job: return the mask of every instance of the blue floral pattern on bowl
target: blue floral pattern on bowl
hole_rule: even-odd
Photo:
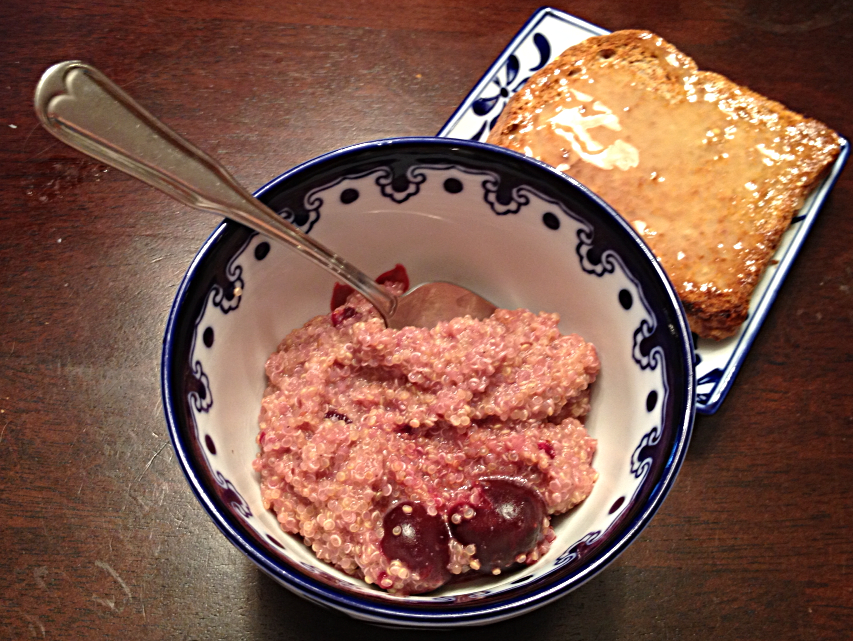
[[[526,306],[556,311],[599,347],[606,377],[621,378],[631,393],[604,386],[588,427],[600,444],[597,460],[607,469],[608,482],[575,511],[554,520],[559,537],[552,552],[535,565],[502,578],[449,586],[435,594],[404,598],[383,593],[318,561],[298,539],[280,531],[273,515],[264,509],[250,463],[256,453],[257,415],[264,385],[263,362],[284,335],[314,314],[326,312],[332,280],[302,258],[233,223],[224,223],[202,248],[182,283],[167,327],[163,365],[164,404],[175,450],[197,497],[226,536],[267,574],[301,596],[368,621],[412,627],[441,627],[487,623],[526,612],[580,585],[627,547],[652,516],[670,488],[686,451],[694,410],[693,355],[682,310],[658,266],[630,228],[591,193],[555,171],[511,152],[486,145],[434,139],[406,139],[358,145],[307,163],[265,186],[257,196],[333,248],[339,243],[355,245],[347,254],[378,274],[398,260],[371,246],[370,230],[392,240],[413,276],[421,280],[456,280],[509,307],[518,299]],[[573,304],[554,277],[570,282],[568,291],[607,310],[604,320]],[[538,266],[527,259],[529,242],[547,278],[534,278]],[[429,235],[437,235],[428,254],[419,250]],[[221,304],[229,287],[233,304]],[[304,308],[314,298],[318,307]]]

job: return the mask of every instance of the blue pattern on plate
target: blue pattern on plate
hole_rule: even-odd
[[[500,73],[493,75],[492,82],[498,90],[496,94],[490,97],[480,97],[473,101],[471,108],[476,115],[487,117],[480,128],[476,134],[469,139],[479,141],[493,128],[500,114],[510,97],[520,89],[530,78],[529,74],[516,82],[520,66],[519,58],[514,54],[510,54],[504,66],[503,71],[504,78],[500,78]],[[539,61],[527,69],[531,74],[545,66],[551,57],[551,46],[547,38],[540,33],[534,33],[533,42],[539,54]]]

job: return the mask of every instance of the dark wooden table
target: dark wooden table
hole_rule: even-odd
[[[168,440],[158,389],[161,339],[174,292],[190,260],[219,220],[185,209],[166,197],[61,145],[38,126],[30,104],[35,83],[46,66],[64,59],[83,58],[105,71],[166,122],[227,162],[244,184],[253,188],[301,161],[349,143],[397,135],[428,135],[436,132],[541,0],[397,0],[294,0],[4,0],[0,5],[0,540],[0,639],[302,639],[426,637],[370,627],[306,603],[270,581],[220,535],[189,491]],[[698,418],[687,459],[669,499],[638,541],[600,576],[567,597],[526,617],[482,629],[443,635],[445,639],[822,639],[850,639],[853,610],[853,169],[846,169],[819,217],[728,398],[715,416]],[[553,5],[609,29],[650,28],[679,46],[700,63],[853,136],[853,4],[843,0],[706,0],[648,3],[635,0],[577,0]]]

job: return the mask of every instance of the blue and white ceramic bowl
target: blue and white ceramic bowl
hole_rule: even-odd
[[[427,628],[486,624],[522,614],[566,594],[602,570],[638,536],[670,490],[685,454],[694,416],[695,392],[690,335],[680,302],[652,254],[627,224],[590,191],[557,171],[512,152],[478,143],[444,139],[400,139],[356,145],[315,159],[278,177],[256,195],[292,222],[375,276],[402,262],[414,283],[444,280],[467,286],[502,307],[559,312],[562,332],[576,332],[596,345],[603,370],[595,385],[587,429],[600,443],[593,463],[601,475],[589,499],[554,523],[558,537],[550,553],[536,564],[516,572],[448,586],[425,596],[399,597],[386,594],[317,560],[299,539],[281,531],[273,514],[264,509],[251,463],[256,454],[257,417],[265,384],[264,363],[283,337],[315,315],[327,313],[334,282],[330,276],[288,248],[273,243],[235,223],[223,222],[198,253],[180,286],[167,326],[162,367],[164,404],[173,445],[194,493],[227,538],[273,579],[302,596],[363,620],[389,625]]]

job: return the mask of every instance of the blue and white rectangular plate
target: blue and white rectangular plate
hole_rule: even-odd
[[[591,36],[608,34],[608,31],[560,11],[548,7],[537,10],[488,70],[439,132],[437,136],[483,141],[512,94],[519,90],[533,73],[547,64],[567,48]],[[736,335],[722,341],[694,338],[697,360],[697,410],[704,414],[712,414],[717,410],[728,392],[792,264],[849,155],[849,142],[842,138],[841,151],[829,173],[808,198],[783,237],[775,255],[758,284],[751,299],[749,317]]]

